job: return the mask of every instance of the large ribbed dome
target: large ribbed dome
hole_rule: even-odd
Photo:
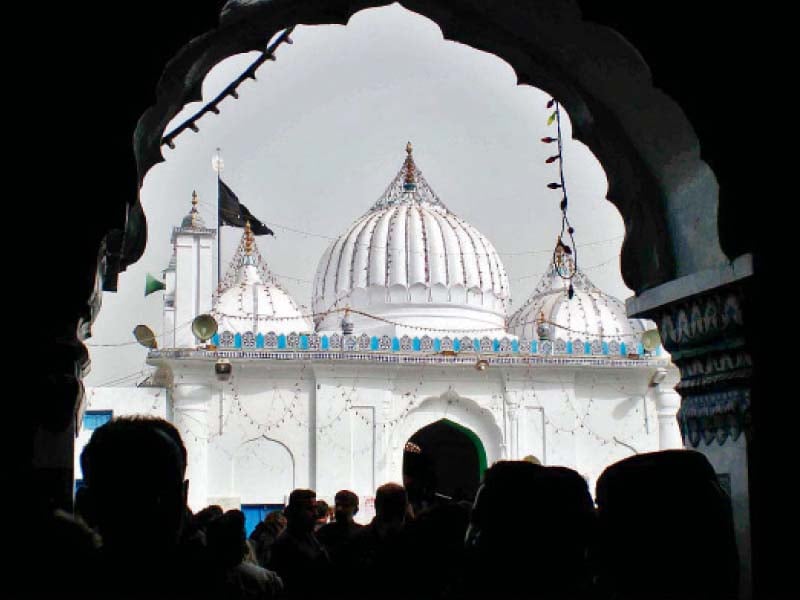
[[[300,312],[294,300],[274,279],[257,250],[248,224],[241,242],[214,306],[212,314],[218,322],[218,330],[221,337],[250,332],[254,335],[272,333],[280,334],[309,332],[313,330],[311,323]]]
[[[644,331],[654,326],[647,321],[627,318],[624,304],[618,299],[605,293],[596,286],[578,269],[573,280],[574,296],[569,300],[567,290],[568,283],[562,278],[552,264],[527,301],[509,318],[509,331],[526,340],[547,338],[553,341],[611,342],[624,343],[629,346],[638,344]]]
[[[409,143],[403,167],[379,201],[331,244],[320,260],[315,279],[313,304],[318,330],[338,329],[342,313],[322,314],[332,310],[349,308],[356,331],[398,334],[425,330],[442,332],[504,332],[509,286],[503,265],[492,243],[476,229],[448,210],[428,185],[414,163]]]

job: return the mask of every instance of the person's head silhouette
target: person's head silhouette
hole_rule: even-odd
[[[307,489],[294,489],[289,496],[289,501],[284,511],[287,521],[287,527],[291,532],[300,533],[310,533],[313,531],[317,516],[316,503],[316,494],[313,490]]]
[[[576,472],[564,467],[547,467],[524,461],[499,461],[487,470],[475,500],[467,536],[467,545],[474,558],[485,567],[492,585],[500,586],[502,597],[580,598],[586,594],[591,582],[586,558],[594,528],[595,517],[593,505],[586,481]],[[531,587],[531,580],[536,580],[535,591]]]
[[[103,546],[108,552],[135,556],[144,550],[146,556],[171,551],[177,545],[185,514],[186,496],[188,482],[184,481],[186,465],[186,451],[178,433],[172,425],[161,419],[141,417],[123,417],[114,419],[96,430],[80,456],[86,490],[84,501],[87,518],[97,529],[103,540]]]
[[[396,483],[386,483],[378,488],[376,492],[375,503],[375,508],[376,512],[375,523],[382,532],[395,531],[401,528],[405,522],[408,508],[408,499],[406,491],[404,487]]]
[[[348,523],[352,521],[354,516],[358,513],[359,505],[359,498],[355,493],[349,490],[340,490],[335,494],[334,504],[335,518],[336,522],[344,522]]]
[[[604,470],[596,484],[599,530],[596,554],[599,568],[598,581],[603,590],[623,600],[641,597],[642,586],[652,582],[641,570],[669,563],[680,556],[680,565],[654,589],[647,590],[650,598],[727,600],[738,596],[738,563],[730,500],[719,484],[714,468],[703,454],[688,450],[669,450],[632,456],[615,463]],[[703,544],[687,543],[701,531]]]

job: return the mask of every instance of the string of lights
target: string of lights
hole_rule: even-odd
[[[256,60],[252,63],[236,78],[229,84],[215,97],[198,111],[164,136],[161,141],[161,146],[166,145],[171,149],[175,149],[175,138],[188,129],[196,133],[199,129],[197,123],[202,117],[209,113],[220,114],[219,104],[227,97],[238,99],[239,95],[237,89],[246,79],[256,80],[256,71],[265,61],[276,61],[275,52],[280,45],[293,43],[290,35],[294,29],[293,25],[282,32],[273,43],[269,45]]]
[[[548,254],[552,254],[552,249],[545,249],[543,250],[537,250],[513,252],[499,252],[497,253],[503,256],[520,256],[527,255]],[[624,239],[624,235],[620,235],[600,240],[597,240],[580,244],[580,248],[584,248],[607,243],[615,242]]]
[[[238,389],[236,386],[234,377],[231,377],[234,405],[247,422],[252,426],[255,426],[261,434],[266,434],[271,433],[273,429],[279,429],[290,418],[302,427],[307,427],[307,424],[302,421],[294,414],[298,407],[299,396],[303,388],[303,384],[305,380],[305,373],[306,365],[303,361],[300,371],[298,379],[293,385],[294,389],[293,395],[289,403],[283,402],[283,410],[279,418],[275,418],[271,421],[261,422],[254,418],[244,406],[241,400]],[[277,394],[279,400],[283,400],[282,394],[275,383],[273,386],[273,400]]]
[[[318,431],[322,433],[327,431],[340,421],[343,415],[350,410],[352,406],[353,396],[355,394],[359,379],[359,372],[356,371],[352,386],[348,392],[343,391],[340,397],[344,398],[344,405],[342,408],[332,419],[322,426],[318,426]],[[347,397],[345,397],[345,393],[347,393]]]
[[[422,363],[420,370],[419,379],[412,390],[402,395],[410,399],[404,407],[400,408],[394,418],[383,421],[382,428],[385,430],[396,425],[403,420],[414,410],[419,407],[427,398],[419,399],[419,393],[424,384],[426,364]],[[397,385],[395,381],[393,388],[396,396]]]
[[[138,345],[142,345],[139,341],[136,340],[130,341],[108,344],[86,344],[87,347],[92,348],[114,348]],[[176,333],[191,325],[193,319],[176,325],[174,332]],[[159,340],[172,333],[168,331],[153,335],[154,339]]]
[[[242,236],[232,258],[224,275],[220,280],[217,288],[215,301],[223,293],[235,285],[239,269],[243,261],[244,257],[250,254],[255,258],[255,263],[257,267],[259,275],[263,283],[269,283],[283,290],[261,254],[257,244],[248,244],[247,234]]]
[[[336,237],[295,228],[269,221],[262,221],[266,224],[282,230],[300,235],[320,238],[330,240],[338,240],[341,236]],[[534,250],[507,252],[497,251],[497,254],[504,256],[522,256],[546,254],[553,254],[553,249],[538,249]],[[423,251],[417,251],[410,249],[404,249],[405,253],[420,255],[426,255],[432,257],[440,257],[445,258],[453,252],[449,250],[447,252]],[[624,239],[624,235],[620,235],[609,238],[583,243],[579,246],[583,248],[614,242]],[[468,258],[477,257],[484,258],[490,255],[486,252],[467,252],[459,253],[463,256]],[[352,244],[356,247],[368,249],[372,247],[370,244],[356,241]],[[216,206],[210,203],[200,200],[199,204],[212,210],[216,210]],[[588,269],[593,267],[585,267],[584,270]]]
[[[496,327],[478,328],[440,328],[414,325],[392,320],[357,309],[340,307],[321,312],[309,312],[293,316],[275,316],[259,315],[249,312],[233,315],[215,311],[214,316],[226,318],[243,318],[262,320],[270,322],[293,321],[300,319],[321,319],[335,313],[352,313],[397,327],[405,328],[428,332],[439,332],[448,334],[463,333],[482,333],[497,332],[500,328]],[[516,324],[522,326],[535,323],[543,323],[571,333],[587,336],[597,336],[597,332],[586,330],[577,330],[550,320],[532,319]],[[605,336],[609,338],[628,337],[635,339],[640,335],[636,333],[631,334],[619,333]]]
[[[142,376],[147,375],[147,370],[143,368],[138,371],[100,383],[92,386],[93,387],[115,387],[120,385],[137,379]]]
[[[582,268],[583,271],[594,270],[603,267],[616,261],[620,258],[620,254],[616,254],[610,258],[598,264]],[[547,272],[546,271],[542,273],[530,274],[514,278],[510,278],[510,282],[519,281],[527,279],[538,279],[544,276]]]
[[[153,401],[149,408],[148,414],[156,414],[159,409],[159,403],[162,402],[166,403],[167,399],[166,395],[162,396],[162,390],[156,390],[153,394]],[[95,405],[95,394],[90,391],[102,386],[92,386],[86,390],[87,392],[85,398],[86,403],[85,410],[90,411],[94,409]],[[110,386],[104,386],[106,387],[112,387]]]
[[[562,197],[559,205],[562,213],[561,228],[553,254],[553,262],[560,277],[569,281],[568,294],[569,299],[573,298],[574,292],[572,281],[578,268],[577,249],[574,238],[575,229],[571,224],[568,217],[568,195],[564,172],[564,162],[560,104],[552,97],[547,104],[547,109],[554,108],[547,122],[548,126],[556,123],[556,137],[543,137],[541,142],[549,144],[557,141],[557,153],[547,158],[545,162],[549,164],[557,161],[559,169],[559,181],[547,183],[547,187],[552,190],[560,189]],[[565,231],[569,236],[571,245],[567,245],[564,241]]]
[[[563,399],[563,405],[569,408],[575,420],[570,419],[574,424],[573,428],[566,427],[554,421],[546,410],[544,405],[538,397],[536,390],[536,384],[541,382],[534,380],[530,366],[526,371],[526,385],[522,391],[517,393],[517,405],[525,405],[542,408],[543,419],[544,425],[556,434],[567,434],[573,436],[578,433],[585,433],[594,439],[603,447],[619,445],[625,447],[635,454],[639,452],[629,443],[614,436],[608,438],[596,432],[589,422],[590,417],[597,412],[593,409],[595,402],[595,388],[597,384],[597,377],[592,377],[589,395],[585,409],[580,412],[574,405],[561,377],[557,375],[557,379]],[[625,392],[626,388],[624,386],[613,389],[616,393]],[[528,390],[533,394],[532,402],[526,402]],[[519,401],[519,393],[523,396],[523,401]]]
[[[239,414],[243,421],[255,430],[259,436],[268,437],[274,435],[276,430],[280,430],[289,419],[293,421],[301,428],[307,429],[310,425],[298,415],[299,409],[298,403],[300,395],[305,388],[305,363],[302,364],[298,379],[294,384],[294,393],[289,403],[283,402],[283,410],[277,416],[274,407],[274,401],[276,397],[283,401],[281,390],[273,382],[272,406],[267,412],[273,415],[271,420],[267,421],[253,415],[245,406],[241,399],[236,383],[236,379],[233,375],[229,382],[230,394],[233,400],[231,405]],[[353,395],[357,393],[358,379],[357,373],[349,392],[343,391],[342,396],[347,393],[343,409],[328,423],[316,429],[321,434],[329,430],[346,414],[352,414],[366,425],[372,428],[373,424],[369,418],[352,406]],[[337,446],[336,436],[326,438],[326,442],[331,447]],[[247,436],[253,437],[253,430],[247,432]],[[340,450],[350,450],[340,445]],[[213,439],[217,436],[209,436],[208,440]],[[258,401],[263,404],[263,396]]]
[[[333,240],[337,239],[336,237],[308,231],[293,228],[283,225],[267,221],[263,222],[281,230],[310,237],[314,237],[329,240]]]

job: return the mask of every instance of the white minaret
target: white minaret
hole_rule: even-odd
[[[183,220],[181,226],[173,229],[172,238],[175,258],[174,305],[174,347],[184,347],[195,346],[198,342],[191,330],[191,322],[197,315],[211,312],[213,292],[213,264],[212,249],[216,231],[207,227],[197,210],[198,199],[195,191],[192,195],[192,210]],[[170,289],[165,296],[165,326],[169,325],[166,321],[166,304]]]
[[[175,299],[176,277],[176,258],[174,250],[167,268],[163,272],[165,287],[163,299],[163,334],[160,343],[161,347],[171,348],[176,346],[175,333]]]

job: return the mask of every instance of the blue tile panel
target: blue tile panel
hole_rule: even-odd
[[[248,332],[244,334],[225,331],[214,335],[210,341],[219,348],[243,348],[243,338],[248,336],[255,341],[255,349],[275,348],[281,350],[312,351],[345,349],[345,340],[349,339],[353,347],[346,347],[351,350],[357,349],[372,352],[403,352],[403,340],[396,336],[391,338],[374,336],[368,337],[345,336],[341,338],[342,346],[331,347],[331,338],[326,335],[318,336],[311,334],[277,334],[273,332],[260,333],[255,336]],[[446,339],[444,345],[442,337],[430,338],[412,337],[410,351],[417,353],[439,353],[444,348],[450,348],[457,353],[473,350],[480,353],[538,354],[543,351],[541,341],[534,339],[523,343],[519,340],[503,340],[473,337]],[[639,342],[621,342],[613,340],[609,341],[587,340],[552,340],[550,354],[580,355],[593,356],[598,354],[627,357],[629,353],[645,354],[643,345]],[[660,345],[651,353],[656,356],[662,356],[662,349]],[[561,343],[561,350],[553,352],[557,347]],[[426,345],[430,339],[430,346]],[[482,340],[484,345],[481,349]]]
[[[83,428],[90,431],[96,429],[111,420],[113,416],[113,411],[107,410],[102,411],[85,411],[83,419]]]

